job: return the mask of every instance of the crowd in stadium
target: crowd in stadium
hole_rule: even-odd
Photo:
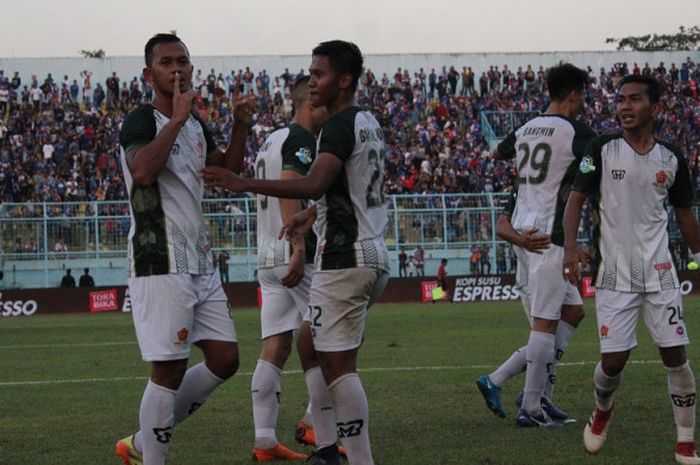
[[[358,104],[371,108],[385,130],[387,179],[386,189],[389,194],[498,192],[510,189],[514,178],[514,166],[510,163],[492,161],[482,132],[480,111],[516,111],[537,112],[546,107],[545,70],[541,67],[512,70],[507,66],[495,66],[478,76],[468,68],[443,67],[438,70],[397,70],[393,76],[376,76],[369,68],[362,76]],[[58,78],[48,74],[43,80],[34,76],[7,75],[0,70],[0,199],[4,202],[102,200],[123,200],[127,198],[118,159],[119,151],[118,135],[121,122],[131,107],[152,99],[152,88],[141,76],[122,81],[115,72],[104,83],[94,82],[90,72],[84,71],[79,76]],[[700,80],[700,68],[688,58],[686,62],[656,65],[618,64],[611,69],[589,70],[591,82],[587,92],[587,105],[583,118],[598,132],[608,132],[616,130],[614,114],[614,91],[618,80],[627,73],[651,74],[664,82],[667,90],[658,120],[659,136],[681,147],[687,155],[695,187],[700,181],[698,158],[700,147],[700,106],[697,87]],[[226,75],[213,69],[207,74],[197,69],[192,84],[198,92],[196,107],[220,145],[227,146],[231,125],[230,95],[234,92],[255,93],[258,98],[258,109],[248,143],[246,174],[251,176],[255,154],[267,135],[288,122],[292,108],[287,92],[298,75],[287,70],[279,77],[270,77],[265,70],[256,73],[248,68]],[[222,192],[208,192],[209,197],[229,195]]]

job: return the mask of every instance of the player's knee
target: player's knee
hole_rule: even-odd
[[[585,316],[585,312],[582,305],[565,305],[562,309],[561,320],[571,325],[577,328]]]
[[[234,343],[219,350],[217,354],[213,356],[208,354],[206,362],[207,366],[213,374],[222,379],[227,379],[233,376],[238,370],[240,364],[238,350]]]
[[[622,372],[629,356],[629,350],[624,352],[610,353],[603,354],[601,361],[601,366],[603,371],[607,376],[612,377],[616,376]]]

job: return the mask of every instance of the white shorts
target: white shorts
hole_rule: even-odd
[[[518,268],[516,274],[516,283],[521,292],[523,305],[529,320],[535,317],[550,320],[560,320],[562,305],[583,305],[578,289],[562,277],[562,264],[564,256],[564,248],[552,244],[549,249],[544,250],[542,254],[531,253],[519,247],[513,247],[518,259]]]
[[[207,275],[172,274],[129,278],[128,283],[136,334],[143,360],[148,361],[164,361],[185,359],[189,357],[192,343],[202,340],[208,340],[236,342],[237,338],[228,300],[222,288],[219,273]]]
[[[313,270],[313,264],[306,264],[304,279],[296,286],[292,288],[285,287],[280,280],[286,275],[288,266],[282,266],[258,270],[258,280],[261,286],[262,297],[261,320],[261,333],[263,339],[278,334],[298,329],[302,321],[308,314],[309,295]]]
[[[390,276],[386,271],[370,268],[349,268],[349,269],[314,271],[309,302],[309,317],[316,350],[324,352],[334,352],[354,349],[360,346],[363,339],[367,310],[381,296]]]
[[[636,337],[636,326],[640,308],[643,313],[643,318],[651,336],[658,347],[670,347],[687,345],[689,340],[683,314],[681,294],[679,289],[674,289],[643,294],[614,291],[603,289],[596,289],[596,312],[600,344],[602,353],[618,352],[626,351],[634,348],[638,345]]]

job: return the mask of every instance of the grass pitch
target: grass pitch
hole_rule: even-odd
[[[588,314],[570,345],[559,368],[555,402],[579,422],[557,430],[524,430],[516,428],[514,398],[525,380],[522,375],[510,380],[503,389],[503,401],[509,417],[500,420],[488,411],[474,383],[479,375],[487,373],[528,340],[528,327],[518,301],[498,303],[377,305],[369,314],[365,344],[360,353],[361,376],[370,402],[370,434],[377,465],[552,464],[646,464],[673,463],[675,428],[666,386],[666,373],[642,324],[638,329],[640,346],[633,354],[617,398],[617,408],[604,449],[595,456],[588,455],[582,447],[582,429],[593,407],[592,373],[599,354],[592,299],[585,302]],[[40,316],[0,319],[0,465],[104,465],[120,463],[113,453],[114,442],[137,428],[139,403],[149,369],[140,359],[130,315],[118,313],[92,315]],[[198,413],[177,427],[168,464],[227,465],[249,464],[253,435],[250,381],[260,348],[258,311],[251,309],[234,312],[241,353],[241,369],[237,375],[219,389]],[[278,438],[293,447],[293,429],[306,407],[305,383],[294,354],[284,375]],[[685,298],[685,315],[691,337],[700,338],[700,297]],[[699,360],[697,344],[688,347],[690,360]],[[192,361],[200,360],[196,348]]]

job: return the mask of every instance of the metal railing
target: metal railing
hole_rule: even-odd
[[[6,203],[0,205],[0,267],[5,276],[0,282],[0,288],[57,286],[68,267],[73,269],[76,279],[83,268],[90,268],[97,285],[116,285],[126,283],[126,255],[130,216],[127,202],[77,202],[73,203]],[[393,261],[393,274],[398,274],[397,257],[401,247],[409,253],[420,245],[426,252],[426,274],[433,274],[441,258],[449,258],[454,275],[469,270],[469,258],[474,247],[487,252],[493,271],[512,271],[510,249],[495,236],[496,217],[507,201],[507,193],[485,194],[451,194],[395,195],[388,198],[389,221],[385,236]],[[253,196],[234,199],[204,200],[203,207],[214,252],[226,250],[230,256],[228,269],[231,281],[249,281],[254,279],[256,263],[256,203]],[[675,222],[671,222],[671,238],[676,239],[680,236]],[[588,240],[590,236],[589,228],[583,227],[579,239]],[[503,253],[508,264],[503,268]]]

